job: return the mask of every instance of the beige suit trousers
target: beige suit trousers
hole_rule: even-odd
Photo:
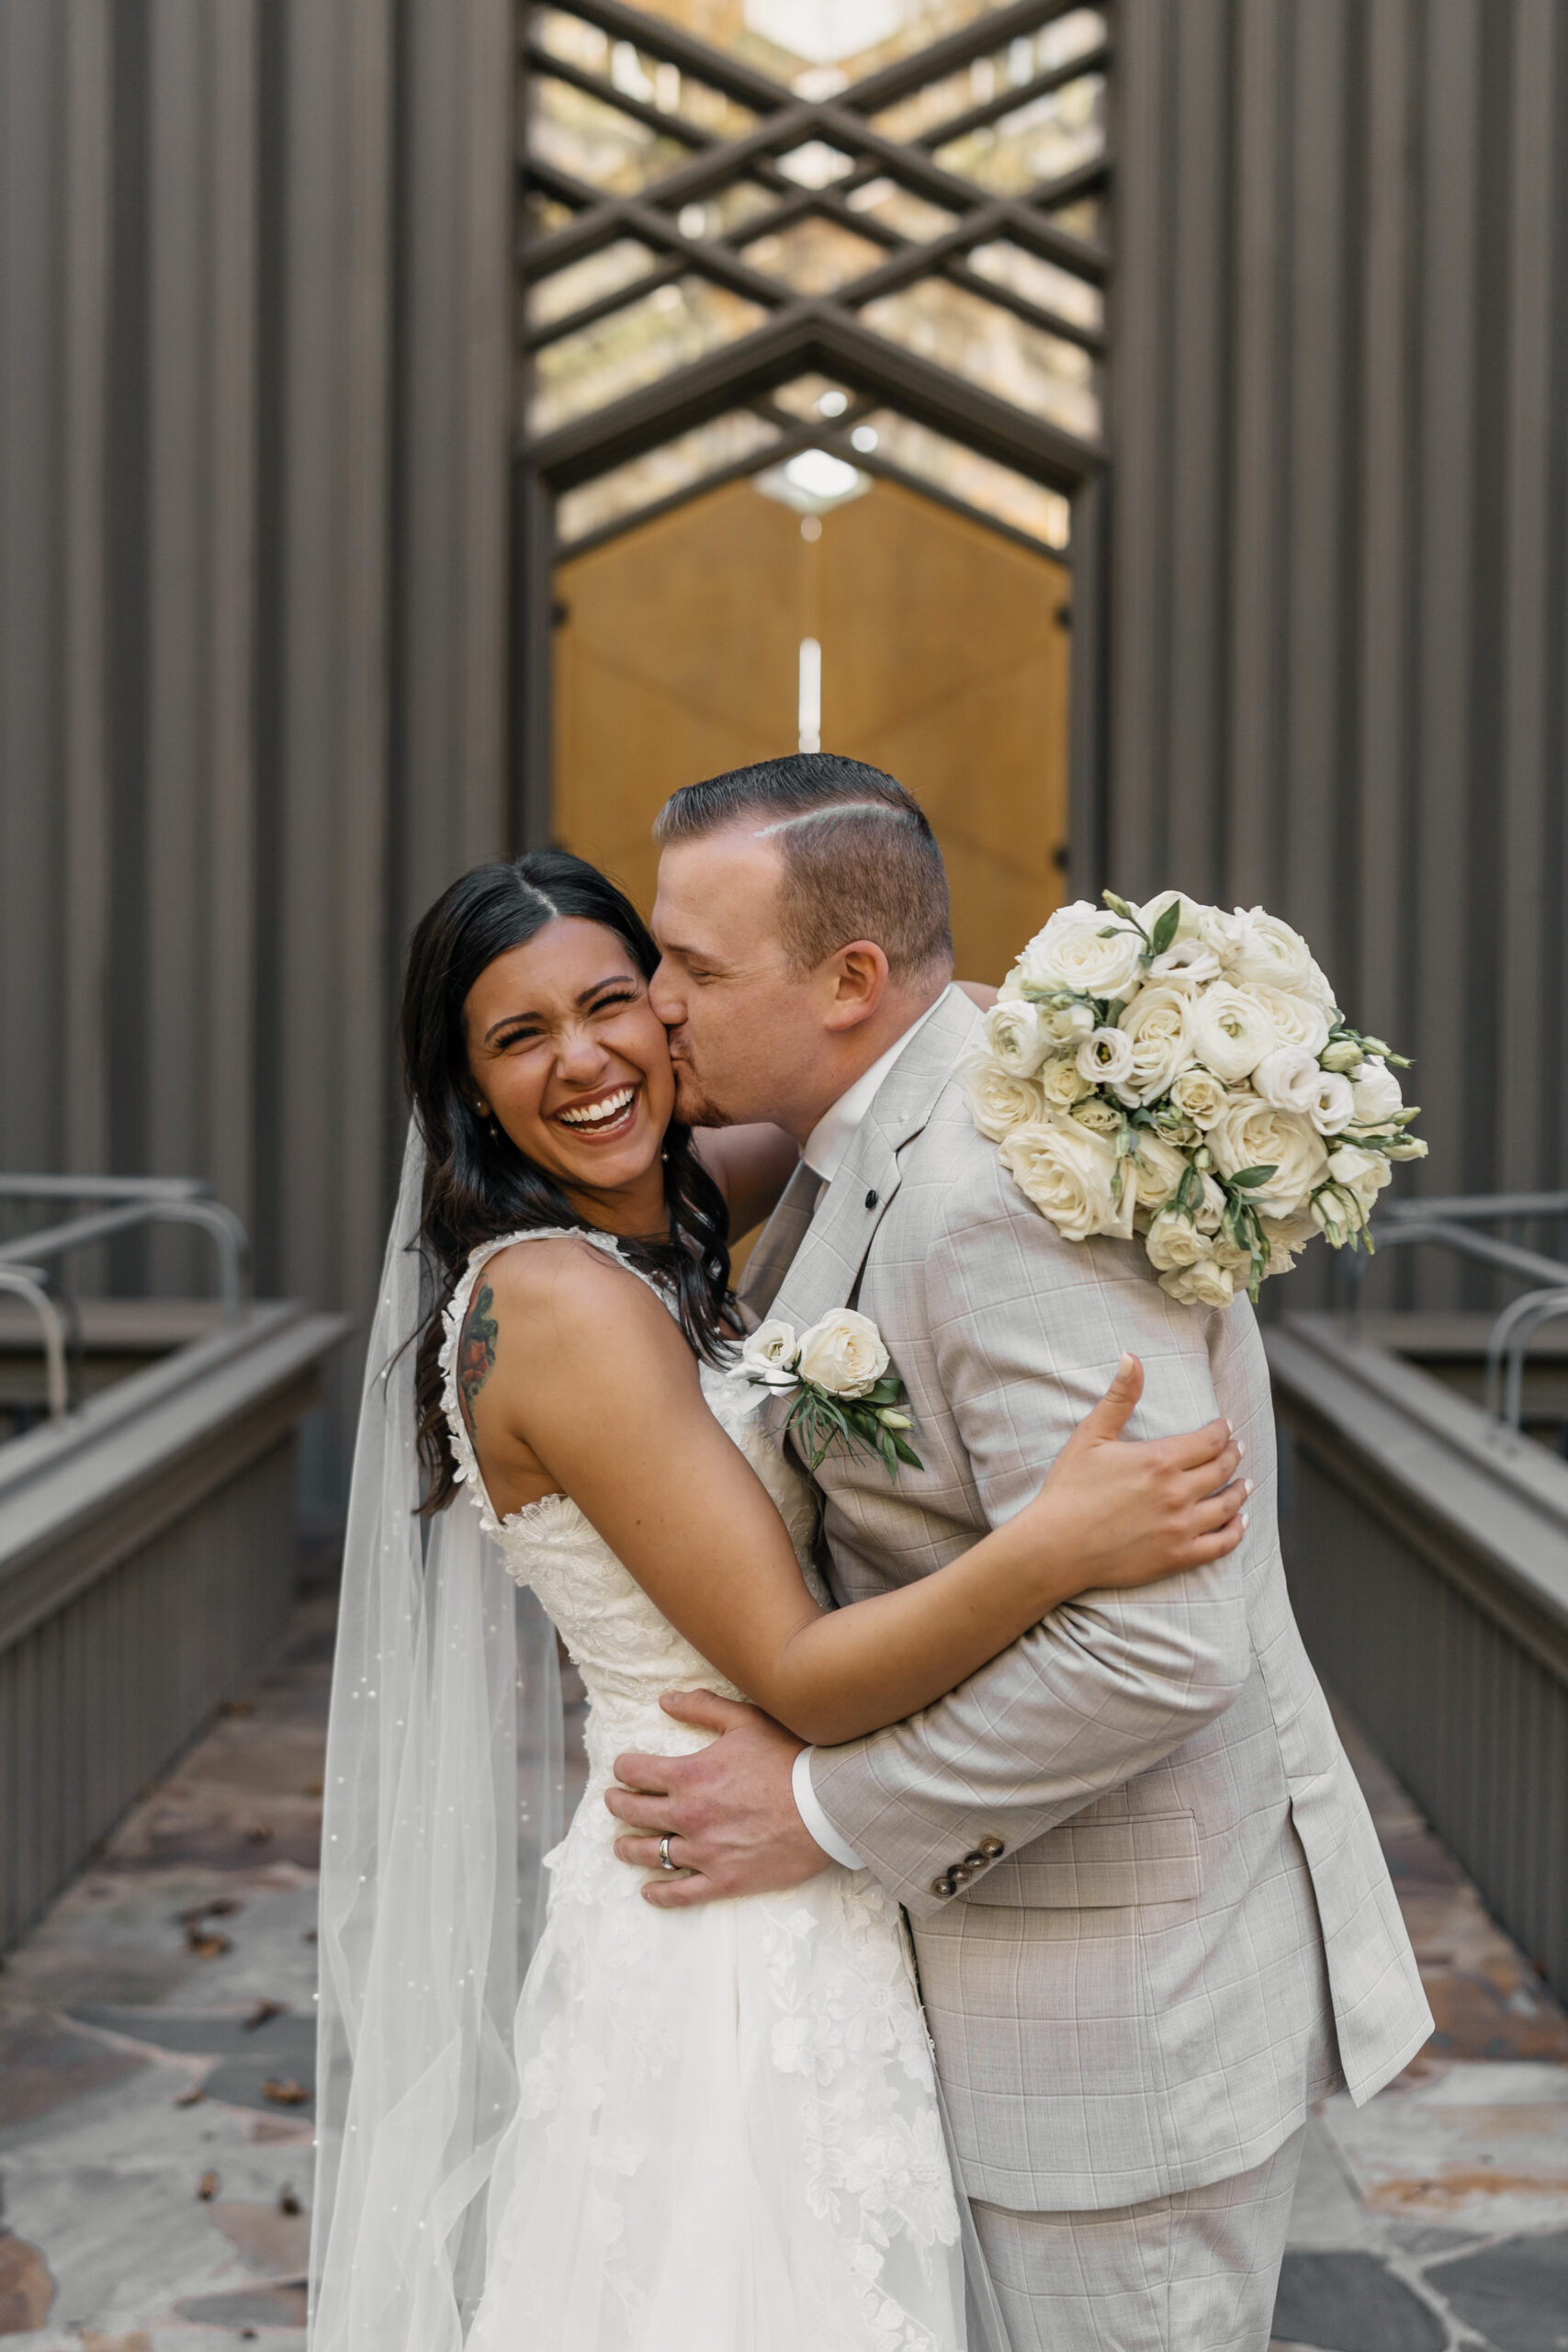
[[[1302,2126],[1259,2165],[1231,2178],[1119,2209],[1024,2213],[975,2201],[973,2212],[1015,2352],[1266,2352],[1304,2131]]]

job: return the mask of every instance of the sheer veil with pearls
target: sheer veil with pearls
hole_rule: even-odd
[[[554,1630],[532,1594],[513,1584],[475,1510],[454,1507],[422,1521],[414,1402],[415,1337],[430,1298],[419,1232],[425,1152],[412,1121],[367,1360],[348,1519],[327,1751],[319,1938],[318,2155],[310,2260],[310,2352],[458,2352],[485,2275],[486,2193],[495,2149],[516,2105],[512,2035],[516,1999],[545,1908],[542,1859],[562,1830],[561,1710]]]

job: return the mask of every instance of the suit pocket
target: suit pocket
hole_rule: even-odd
[[[970,1904],[1065,1909],[1134,1907],[1197,1900],[1202,1893],[1202,1866],[1195,1817],[1186,1812],[1105,1820],[1069,1820],[1015,1856],[998,1862],[964,1893]]]

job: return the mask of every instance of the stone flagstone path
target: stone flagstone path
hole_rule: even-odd
[[[331,1589],[321,1585],[305,1597],[288,1654],[244,1701],[223,1710],[167,1780],[150,1792],[0,1974],[0,2334],[23,2352],[213,2352],[243,2340],[300,2352],[310,2182],[315,1883],[333,1620]],[[1440,2030],[1427,2053],[1366,2109],[1332,2098],[1313,2120],[1276,2314],[1277,2346],[1355,2352],[1568,2352],[1568,2021],[1387,1772],[1347,1726],[1413,1935]]]

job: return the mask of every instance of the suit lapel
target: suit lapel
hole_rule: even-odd
[[[974,1006],[952,987],[888,1074],[840,1166],[771,1294],[771,1311],[802,1331],[852,1296],[877,1227],[897,1191],[900,1180],[899,1153],[922,1130],[949,1080],[957,1056],[973,1041],[979,1023]]]
[[[798,1164],[753,1250],[739,1290],[741,1302],[760,1319],[768,1315],[781,1283],[808,1228],[822,1182],[803,1162]]]

